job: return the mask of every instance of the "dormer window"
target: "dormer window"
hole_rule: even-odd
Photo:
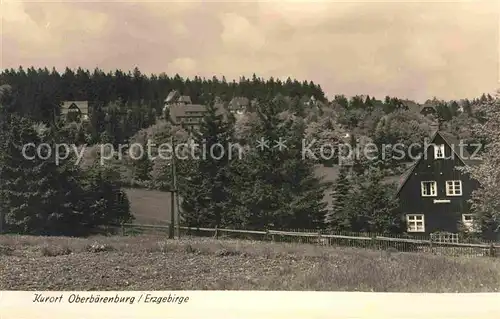
[[[440,145],[434,145],[434,158],[437,159],[441,159],[445,157],[444,149],[444,145],[442,144]]]

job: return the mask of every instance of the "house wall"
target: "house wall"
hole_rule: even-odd
[[[467,200],[471,198],[472,191],[478,187],[478,183],[470,178],[466,173],[457,170],[457,167],[465,166],[456,154],[454,159],[450,159],[452,150],[445,142],[441,136],[437,135],[433,143],[436,144],[445,144],[445,159],[434,159],[434,147],[429,147],[427,151],[427,156],[419,162],[399,192],[400,208],[404,218],[406,221],[406,214],[424,214],[425,230],[425,234],[439,231],[458,232],[458,224],[462,219],[462,214],[469,213],[470,205]],[[462,180],[462,196],[446,196],[446,180]],[[421,192],[421,181],[436,181],[437,185],[436,190],[438,194],[434,197],[422,197]],[[433,200],[450,200],[450,203],[434,203]],[[416,234],[424,234],[420,232]]]

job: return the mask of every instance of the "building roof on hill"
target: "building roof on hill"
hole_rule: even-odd
[[[426,108],[432,108],[433,110],[437,110],[436,109],[435,105],[431,104],[423,104],[425,105],[421,105],[420,110],[421,111],[425,109]]]
[[[176,90],[172,90],[168,95],[164,102],[166,103],[170,103],[175,101],[180,95],[178,91]]]
[[[235,97],[230,100],[229,105],[231,108],[236,107],[248,107],[246,106],[250,105],[250,100],[246,97]]]
[[[184,95],[182,96],[180,96],[178,100],[177,101],[177,102],[182,103],[190,104],[192,103],[191,100],[190,96]]]
[[[421,105],[413,101],[409,100],[401,100],[402,103],[407,107],[409,111],[411,111],[419,113],[421,110]]]
[[[169,108],[170,115],[174,120],[179,117],[201,117],[207,110],[207,106],[200,104],[175,104]],[[220,103],[215,105],[217,115],[223,113],[224,109],[224,105]]]
[[[83,114],[88,114],[88,109],[89,109],[88,105],[88,101],[64,101],[61,106],[61,114],[67,114],[70,110],[74,109],[78,110]]]
[[[197,112],[195,113],[201,112],[205,112],[208,108],[204,105],[198,104],[189,104],[185,105],[173,105],[170,109],[170,115],[176,117],[180,116],[184,116],[192,114],[191,112]]]

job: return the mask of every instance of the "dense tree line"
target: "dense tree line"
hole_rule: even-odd
[[[120,184],[115,172],[96,164],[84,172],[75,164],[74,157],[70,156],[61,162],[56,162],[55,151],[55,142],[65,141],[58,131],[13,112],[11,89],[4,85],[1,90],[0,114],[0,230],[25,234],[46,235],[86,235],[95,231],[97,227],[131,220],[133,217],[130,213],[128,200],[125,194],[120,188]],[[29,143],[36,145],[46,143],[49,147],[36,154],[33,148],[23,149]]]
[[[162,109],[164,100],[171,90],[176,90],[185,95],[189,95],[194,103],[206,104],[218,97],[226,102],[235,96],[241,96],[253,99],[273,97],[279,93],[291,97],[315,96],[317,100],[324,100],[325,96],[320,86],[312,82],[305,81],[301,82],[290,78],[284,81],[271,78],[266,80],[254,75],[250,78],[242,77],[238,80],[228,81],[223,76],[221,80],[215,76],[209,79],[203,78],[197,76],[192,79],[182,77],[177,74],[171,77],[163,73],[159,75],[145,75],[137,68],[127,72],[120,70],[105,72],[99,69],[91,71],[80,68],[74,70],[67,68],[61,73],[54,69],[36,69],[32,67],[25,70],[21,66],[18,70],[10,69],[4,70],[0,76],[0,84],[9,83],[17,93],[15,104],[16,111],[37,121],[49,122],[53,119],[53,115],[58,113],[58,105],[65,100],[80,100],[89,101],[92,106],[104,106],[119,101],[125,104],[147,104],[158,112]]]

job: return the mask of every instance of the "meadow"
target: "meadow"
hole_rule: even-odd
[[[496,258],[474,258],[438,256],[427,254],[375,251],[364,249],[316,246],[305,244],[290,244],[239,240],[193,239],[168,240],[163,236],[142,235],[142,236],[73,238],[2,235],[0,239],[0,290],[233,290],[296,290],[397,292],[500,292],[500,260]]]

